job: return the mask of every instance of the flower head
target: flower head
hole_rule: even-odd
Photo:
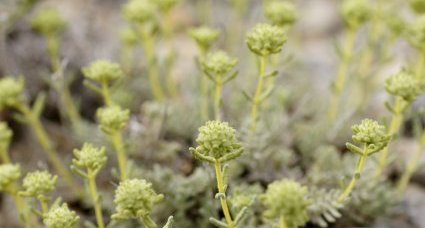
[[[408,39],[412,45],[420,49],[424,49],[425,47],[425,15],[421,16],[419,16],[414,23],[409,26],[408,31]]]
[[[7,189],[10,185],[18,180],[21,176],[21,170],[19,165],[9,164],[4,164],[0,165],[0,192],[3,191],[7,191]]]
[[[311,204],[307,198],[308,191],[307,188],[302,186],[298,183],[294,181],[288,180],[282,180],[280,181],[276,181],[268,185],[267,191],[261,197],[262,202],[267,209],[264,214],[267,218],[274,219],[279,218],[283,216],[288,227],[296,227],[303,226],[308,220],[307,207]]]
[[[96,147],[91,144],[87,143],[86,142],[80,150],[76,149],[75,148],[74,153],[75,159],[72,160],[73,165],[80,168],[86,168],[93,171],[97,172],[98,171],[104,167],[107,161],[106,150],[104,147]]]
[[[371,10],[368,2],[364,0],[345,0],[342,5],[342,15],[347,26],[352,29],[357,29],[369,20],[371,16]]]
[[[64,31],[67,25],[67,23],[56,9],[45,9],[41,11],[33,18],[32,23],[32,25],[33,29],[42,34],[48,36],[55,35],[59,34]]]
[[[200,48],[204,50],[209,50],[213,42],[217,40],[220,33],[219,30],[211,28],[204,26],[196,28],[190,30],[189,33],[190,35],[195,41]]]
[[[237,59],[229,56],[226,52],[222,51],[219,51],[208,54],[204,60],[202,60],[202,66],[205,72],[210,75],[214,77],[216,76],[223,77],[230,73],[237,63],[238,61]]]
[[[129,119],[130,115],[130,111],[127,109],[123,110],[120,106],[107,106],[109,107],[99,108],[97,112],[97,117],[100,122],[100,124],[101,130],[108,134],[121,131],[126,125]]]
[[[143,179],[132,179],[121,182],[115,192],[115,197],[114,202],[116,205],[116,213],[111,217],[114,219],[124,219],[139,218],[147,216],[151,213],[153,208],[155,204],[159,203],[164,197],[162,194],[157,194],[152,187],[152,184]]]
[[[102,83],[109,83],[123,77],[124,74],[122,70],[119,65],[106,60],[97,60],[89,66],[84,68],[83,71],[84,76],[89,79]]]
[[[287,39],[286,35],[283,29],[277,26],[266,24],[257,24],[252,31],[247,34],[246,39],[247,44],[250,50],[254,53],[261,56],[267,56],[273,54],[279,53],[282,49],[283,46]]]
[[[356,125],[352,126],[353,135],[352,138],[354,142],[369,145],[376,145],[380,147],[385,146],[387,145],[391,137],[387,133],[386,127],[382,125],[381,125],[376,121],[369,119],[365,119],[358,125]]]
[[[205,125],[199,128],[199,134],[196,141],[199,145],[196,149],[191,149],[196,159],[204,160],[205,157],[210,159],[206,161],[219,160],[231,156],[228,160],[233,159],[241,155],[243,150],[241,145],[237,141],[235,129],[229,126],[227,122],[215,121],[208,121]]]
[[[78,226],[79,218],[75,212],[70,210],[69,209],[66,203],[65,203],[60,206],[53,206],[49,211],[49,212],[44,215],[43,221],[47,228],[75,228]]]
[[[416,13],[421,14],[425,13],[425,0],[409,0],[409,2],[411,7]]]
[[[152,20],[155,18],[156,9],[156,5],[150,0],[130,0],[124,5],[123,10],[124,18],[130,22],[137,24],[143,24]]]
[[[23,187],[24,191],[19,193],[22,195],[37,198],[42,197],[46,194],[51,192],[55,190],[58,176],[50,174],[48,171],[36,171],[34,172],[28,173],[25,177],[23,181]]]
[[[386,80],[386,91],[392,95],[400,97],[404,100],[408,102],[413,102],[416,98],[418,96],[423,93],[424,88],[424,84],[415,78],[413,74],[406,70],[402,70],[402,71],[394,75]]]
[[[279,26],[289,26],[291,25],[297,20],[298,16],[296,8],[294,4],[290,2],[275,0],[266,3],[265,8],[265,15],[268,20],[273,24]]]
[[[7,152],[8,149],[13,135],[13,133],[5,122],[0,122],[0,150],[4,152]]]
[[[0,79],[0,110],[2,110],[7,107],[16,105],[22,102],[22,97],[25,84],[23,79],[17,79],[13,77],[6,77],[2,79]]]

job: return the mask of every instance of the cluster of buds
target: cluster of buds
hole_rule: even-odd
[[[12,107],[17,105],[23,102],[23,92],[25,85],[25,83],[23,79],[19,79],[12,77],[6,77],[2,79],[0,79],[0,110],[2,110],[7,107]]]
[[[208,51],[213,43],[214,42],[218,39],[220,32],[219,30],[211,28],[204,26],[196,28],[190,30],[189,32],[190,36],[194,39],[198,46],[201,50]]]
[[[113,134],[119,132],[123,129],[124,129],[129,119],[130,115],[130,111],[126,108],[125,110],[118,106],[113,105],[115,106],[110,106],[98,109],[97,113],[97,117],[100,123],[100,126],[101,130],[107,134]]]
[[[89,170],[95,175],[104,167],[107,161],[106,150],[104,147],[96,147],[91,144],[87,143],[86,142],[80,150],[76,149],[75,149],[73,153],[74,153],[75,159],[72,160],[73,168],[73,169],[78,168],[83,168]]]
[[[123,78],[124,74],[119,65],[106,60],[97,60],[89,66],[83,69],[83,73],[86,78],[103,84],[103,83],[108,84],[118,79]]]
[[[283,180],[279,181],[276,181],[268,185],[267,191],[260,197],[262,202],[267,209],[264,213],[265,217],[272,219],[284,218],[285,227],[297,227],[305,225],[309,218],[307,213],[307,209],[310,204],[309,200],[307,198],[308,192],[307,188],[294,181],[288,180]]]
[[[41,11],[33,18],[32,23],[32,28],[39,33],[44,35],[47,36],[55,36],[61,33],[65,30],[67,26],[67,22],[65,21],[57,10],[53,9],[45,9]]]
[[[4,165],[0,165],[0,192],[7,191],[9,191],[9,187],[18,180],[21,176],[21,170],[19,165],[9,164],[2,164]]]
[[[142,25],[153,20],[155,18],[156,10],[156,5],[152,2],[154,1],[146,0],[130,0],[129,2],[125,4],[123,10],[123,14],[126,20],[130,22],[138,25]]]
[[[50,174],[48,171],[34,171],[36,172],[31,172],[26,175],[23,181],[23,185],[22,186],[24,190],[18,193],[20,194],[20,195],[28,197],[33,197],[41,200],[45,200],[47,194],[55,190],[56,188],[57,181],[58,177],[55,175]]]
[[[347,26],[351,29],[356,30],[359,28],[369,20],[371,16],[371,11],[369,3],[365,0],[345,0],[342,5],[342,15],[345,22]]]
[[[77,216],[76,212],[72,211],[68,208],[67,203],[66,205],[65,203],[60,206],[56,205],[51,208],[44,216],[43,214],[43,221],[47,228],[76,228],[78,227],[79,219],[80,221],[79,216]]]
[[[424,89],[424,84],[419,80],[410,72],[406,70],[402,70],[402,71],[394,75],[386,80],[386,91],[390,94],[401,98],[408,103],[412,103],[419,95],[423,93]]]
[[[385,126],[381,125],[376,121],[369,119],[364,119],[360,124],[352,126],[353,135],[352,136],[353,141],[359,144],[364,144],[367,148],[367,154],[364,154],[365,151],[354,145],[349,143],[346,144],[348,149],[353,152],[361,156],[368,156],[375,153],[381,151],[385,147],[386,147],[391,139],[391,135],[388,135],[387,131]]]
[[[283,29],[277,26],[266,24],[259,24],[254,27],[252,31],[247,34],[246,39],[247,44],[250,50],[257,55],[262,56],[267,56],[279,53],[282,49],[287,39],[287,37]]]
[[[194,157],[200,160],[212,163],[217,162],[217,161],[223,163],[234,159],[240,156],[243,152],[243,148],[237,140],[236,133],[235,129],[229,126],[227,122],[215,121],[208,121],[205,125],[199,128],[199,134],[196,140],[199,146],[195,148],[189,148]]]
[[[201,62],[203,70],[208,77],[213,81],[217,83],[223,84],[233,79],[237,75],[234,73],[228,77],[227,76],[233,69],[236,65],[238,61],[237,59],[229,56],[226,52],[222,51],[219,51],[208,54]]]
[[[266,3],[265,8],[265,15],[268,20],[273,24],[282,27],[286,27],[290,26],[294,24],[298,17],[298,14],[295,6],[293,3],[284,1],[277,0],[273,0]]]

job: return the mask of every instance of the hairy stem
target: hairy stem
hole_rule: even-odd
[[[123,181],[127,179],[127,158],[124,144],[121,132],[117,132],[111,135],[111,140],[114,148],[117,154],[117,158],[120,172],[120,180]]]
[[[220,111],[221,105],[222,87],[223,86],[221,82],[217,82],[216,84],[215,82],[215,87],[214,104],[214,108],[215,118],[216,120],[220,120],[221,118]]]
[[[223,177],[221,162],[217,161],[215,163],[215,169],[217,182],[218,192],[224,195],[224,197],[220,197],[220,201],[224,216],[225,216],[225,219],[229,228],[235,228],[235,225],[232,219],[229,208],[227,204],[227,200],[225,196],[226,192],[225,191],[225,185]]]
[[[265,73],[267,65],[267,56],[262,56],[260,59],[259,73],[260,75],[255,94],[251,111],[251,122],[252,120],[251,131],[255,133],[256,130],[261,103],[261,99],[263,94],[264,81],[265,79],[266,73]]]
[[[89,188],[90,192],[92,198],[95,211],[96,220],[97,222],[98,228],[103,228],[105,227],[103,219],[101,202],[100,201],[100,197],[98,193],[95,179],[96,177],[90,168],[87,172]]]

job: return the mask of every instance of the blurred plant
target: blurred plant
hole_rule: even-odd
[[[130,74],[131,75],[130,73],[133,68],[134,60],[134,48],[137,46],[139,38],[138,38],[136,33],[133,29],[129,28],[126,28],[120,31],[120,39],[122,44],[121,53],[121,64],[126,74]]]
[[[263,203],[267,209],[264,213],[264,217],[271,219],[280,219],[280,228],[294,228],[299,227],[305,225],[309,218],[307,213],[307,209],[310,203],[310,202],[307,198],[308,192],[307,188],[302,186],[298,183],[294,181],[285,179],[280,181],[276,181],[268,185],[267,190],[261,197]]]
[[[47,228],[76,228],[78,227],[79,219],[80,219],[74,211],[69,210],[69,209],[66,203],[65,203],[60,206],[56,205],[51,208],[48,212],[43,215],[43,221]]]
[[[385,126],[381,125],[377,122],[373,120],[369,119],[365,119],[358,125],[354,125],[352,128],[353,134],[352,138],[355,143],[362,145],[363,149],[353,144],[349,143],[346,144],[347,148],[352,152],[360,156],[357,164],[356,169],[351,181],[344,191],[338,199],[338,203],[344,203],[347,198],[355,187],[356,183],[360,178],[360,176],[365,166],[366,160],[368,157],[384,149],[388,144],[391,138],[391,134],[387,134]]]
[[[223,85],[234,79],[237,76],[238,72],[231,72],[237,63],[239,61],[235,58],[231,57],[225,52],[221,51],[216,51],[218,52],[213,52],[207,55],[205,59],[201,60],[203,71],[208,78],[213,82],[215,87],[214,100],[214,112],[216,121],[221,119],[220,115],[220,111],[222,99],[222,91]]]
[[[368,4],[365,0],[346,0],[342,2],[342,7],[341,9],[343,18],[345,22],[347,28],[347,32],[344,45],[340,51],[340,55],[341,61],[338,70],[337,75],[332,85],[332,96],[330,100],[330,104],[328,112],[328,117],[331,123],[334,122],[337,117],[339,110],[341,99],[342,94],[346,85],[349,68],[350,63],[352,59],[354,50],[356,36],[360,28],[369,20],[371,15],[371,11]]]
[[[10,76],[0,79],[0,110],[10,107],[19,111],[19,114],[15,115],[18,120],[29,125],[34,132],[41,146],[47,154],[48,158],[56,170],[64,179],[69,186],[77,193],[79,193],[78,186],[75,182],[71,174],[59,157],[53,143],[50,139],[40,120],[40,117],[44,108],[45,100],[45,94],[41,93],[38,95],[32,107],[30,107],[26,98],[24,95],[24,89],[25,83],[22,78],[19,79]]]
[[[412,73],[407,70],[402,69],[399,73],[392,76],[386,80],[386,92],[395,97],[392,105],[388,100],[385,104],[388,110],[392,113],[391,120],[388,130],[389,135],[397,136],[398,132],[399,132],[404,119],[404,115],[416,98],[418,96],[423,92],[425,84],[415,77]],[[379,161],[379,166],[377,170],[377,178],[384,172],[387,165],[388,154],[389,150],[386,147],[381,154]]]
[[[408,25],[407,38],[407,39],[411,44],[413,46],[418,50],[419,54],[418,60],[416,61],[415,72],[415,76],[419,79],[423,79],[424,77],[425,61],[425,43],[424,45],[425,39],[425,16],[420,16],[415,20],[416,21],[409,26]]]
[[[238,157],[243,153],[244,149],[238,142],[236,136],[236,131],[225,122],[217,121],[209,121],[203,126],[199,128],[199,134],[196,141],[199,145],[198,147],[189,149],[194,158],[209,163],[214,164],[216,176],[218,192],[214,198],[220,199],[223,213],[225,217],[226,223],[211,217],[210,222],[219,227],[226,227],[233,228],[237,227],[245,215],[246,213],[246,209],[241,209],[233,221],[228,205],[226,192],[228,185],[228,165],[226,163]]]
[[[127,155],[125,147],[122,133],[128,121],[130,116],[130,112],[126,109],[124,110],[118,106],[111,106],[109,107],[99,108],[97,112],[97,117],[100,123],[100,128],[109,138],[117,154],[118,164],[119,164],[120,176],[121,181],[127,180]]]
[[[9,154],[9,147],[13,136],[13,132],[11,130],[8,126],[6,122],[0,122],[0,157],[2,161],[3,165],[5,163],[11,163],[11,160]]]
[[[198,47],[200,53],[199,57],[199,61],[203,61],[206,57],[211,48],[212,44],[217,40],[220,34],[220,31],[215,29],[204,26],[193,28],[193,29],[189,30],[189,34],[196,43]],[[209,90],[207,82],[207,78],[202,75],[199,80],[199,85],[201,97],[200,102],[201,102],[200,107],[200,111],[202,120],[205,121],[209,119]]]
[[[276,0],[271,0],[273,1],[269,1],[265,2],[265,15],[268,20],[274,25],[276,25],[286,29],[294,24],[298,17],[298,13],[294,4],[288,1]]]
[[[99,228],[103,228],[105,227],[103,219],[102,210],[102,199],[98,192],[96,184],[96,178],[101,169],[106,165],[107,159],[106,152],[104,147],[98,148],[86,142],[80,150],[76,149],[75,148],[74,153],[75,159],[72,160],[72,164],[71,169],[76,173],[82,177],[88,182],[90,194],[93,201],[97,224]]]
[[[164,196],[162,194],[158,194],[152,189],[152,184],[143,179],[132,179],[121,182],[116,190],[115,195],[114,203],[116,204],[116,213],[112,215],[112,219],[118,220],[137,219],[141,222],[148,228],[156,228],[157,224],[152,220],[151,216],[150,216],[154,206],[163,200]],[[170,225],[172,222],[172,215],[164,227],[171,227]]]
[[[252,124],[251,127],[251,131],[254,132],[256,131],[257,123],[259,120],[259,114],[261,107],[261,103],[268,98],[273,90],[274,86],[275,85],[271,85],[263,92],[264,82],[267,78],[269,78],[277,76],[277,70],[270,73],[266,73],[267,68],[267,64],[268,58],[274,54],[280,53],[287,39],[284,31],[280,27],[267,24],[257,24],[246,36],[246,42],[249,48],[254,54],[258,56],[260,64],[259,65],[259,79],[254,97],[251,97],[245,93],[245,96],[252,102],[251,117]]]
[[[340,211],[343,207],[343,204],[338,202],[338,198],[340,194],[340,190],[332,189],[328,190],[321,188],[310,188],[309,191],[308,197],[311,203],[307,209],[308,213],[311,223],[315,224],[321,227],[328,227],[329,224],[333,223],[342,216]]]
[[[418,14],[422,14],[425,13],[425,1],[423,0],[409,0],[410,7]]]

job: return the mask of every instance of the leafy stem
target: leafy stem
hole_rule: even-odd
[[[113,103],[112,104],[111,93],[107,82],[102,82],[101,85],[101,93],[105,103],[107,106],[111,106]]]
[[[99,228],[103,228],[105,227],[103,219],[101,203],[99,194],[98,193],[96,183],[96,177],[97,173],[90,169],[88,169],[87,172],[87,178],[89,186],[90,194],[92,198],[94,206],[96,219],[98,227]]]
[[[219,196],[221,205],[225,218],[226,221],[229,228],[235,228],[235,225],[232,219],[229,208],[227,204],[226,195],[226,182],[225,184],[221,163],[220,161],[215,161],[215,168],[217,183],[218,191],[220,195]]]
[[[251,120],[252,122],[251,129],[254,133],[256,130],[260,107],[263,95],[264,79],[265,81],[267,62],[268,56],[261,56],[260,59],[259,73],[260,75],[256,90],[255,95],[253,99],[253,103],[251,111]]]
[[[121,132],[114,132],[110,137],[111,140],[114,148],[116,150],[118,163],[120,171],[120,177],[121,181],[123,181],[127,179],[127,158],[124,144]]]

